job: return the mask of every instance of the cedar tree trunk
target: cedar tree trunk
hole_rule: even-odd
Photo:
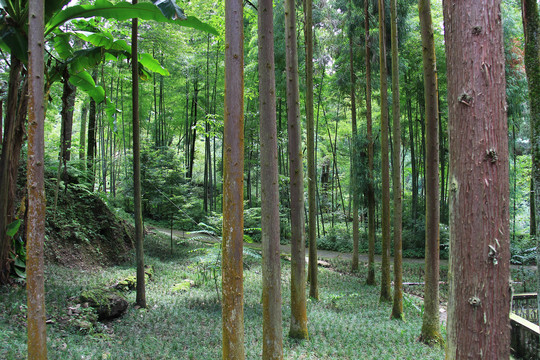
[[[281,290],[280,241],[279,192],[276,109],[273,22],[273,0],[259,0],[258,7],[259,83],[260,119],[261,194],[262,255],[263,289],[262,299],[263,311],[263,359],[283,359],[283,350]]]
[[[374,145],[372,127],[371,92],[371,55],[369,31],[369,19],[370,15],[369,10],[369,1],[365,1],[364,7],[365,21],[365,49],[366,53],[365,57],[366,67],[366,117],[368,144],[368,163],[369,181],[367,191],[368,213],[368,268],[367,285],[376,285],[375,274],[374,254],[375,250],[375,210],[374,175]]]
[[[378,0],[379,4],[379,43],[380,75],[381,97],[381,141],[382,195],[382,267],[381,280],[380,301],[389,302],[392,300],[390,279],[390,200],[389,147],[389,137],[387,79],[386,51],[385,44],[385,7],[384,0]]]
[[[313,45],[312,22],[312,0],[305,0],[304,5],[305,25],[304,30],[306,53],[306,119],[307,145],[308,190],[308,221],[309,255],[309,277],[310,287],[309,296],[314,299],[318,300],[318,289],[317,268],[318,264],[317,257],[316,228],[316,182],[314,140],[315,135],[313,105]]]
[[[293,338],[308,339],[305,279],[305,234],[303,170],[301,140],[299,85],[295,5],[294,0],[285,0],[285,25],[286,47],[287,91],[288,146],[290,173],[290,203],[291,225],[291,320],[289,336]]]
[[[443,344],[444,340],[440,333],[439,310],[439,180],[439,137],[438,84],[432,21],[430,7],[430,0],[419,0],[419,15],[422,40],[425,108],[426,128],[426,195],[425,270],[425,289],[423,322],[420,340],[428,344],[438,343]]]
[[[448,75],[449,130],[450,156],[450,250],[449,273],[449,298],[446,358],[451,359],[508,359],[510,350],[509,312],[510,308],[509,265],[509,165],[505,85],[505,64],[500,6],[500,0],[446,1],[443,5]]]
[[[397,14],[397,0],[391,0],[391,38],[392,60],[392,86],[393,108],[393,176],[394,227],[394,232],[393,236],[394,242],[394,294],[392,314],[392,318],[403,319],[404,315],[403,310],[402,266],[402,208],[401,175],[401,166],[400,162],[401,148],[400,106],[399,89],[399,70],[398,47]]]
[[[225,0],[225,9],[226,44],[225,51],[225,97],[224,120],[224,136],[223,215],[222,272],[222,292],[223,296],[222,315],[223,359],[243,360],[245,356],[244,347],[243,296],[243,180],[244,158],[244,115],[243,111],[244,105],[243,12],[243,4],[241,0]]]

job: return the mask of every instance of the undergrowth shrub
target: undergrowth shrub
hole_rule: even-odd
[[[331,228],[324,236],[320,237],[317,241],[317,248],[319,249],[332,251],[345,252],[352,252],[352,239],[346,231],[341,230],[337,228]]]

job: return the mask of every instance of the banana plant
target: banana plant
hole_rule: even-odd
[[[97,0],[94,4],[86,5],[79,5],[63,8],[69,0],[45,0],[45,37],[68,21],[83,18],[102,17],[106,19],[125,20],[136,18],[161,22],[172,23],[179,26],[187,27],[217,35],[216,29],[193,16],[186,16],[173,0],[154,0],[154,4],[148,3],[142,3],[134,4],[124,1],[114,4],[105,0]],[[0,6],[3,10],[0,19],[0,47],[4,50],[12,53],[25,63],[27,58],[27,34],[28,0],[0,0]]]
[[[105,0],[96,0],[94,4],[67,6],[70,0],[45,0],[45,41],[50,43],[54,31],[70,20],[91,18],[99,16],[108,19],[124,20],[135,18],[176,24],[217,35],[217,31],[211,26],[202,22],[193,16],[186,16],[173,0],[152,0],[156,4],[146,3],[134,4],[124,1],[114,4]],[[5,232],[14,207],[15,187],[11,178],[16,178],[19,155],[24,141],[24,131],[15,131],[15,129],[23,129],[26,110],[26,101],[20,101],[21,106],[10,106],[6,109],[4,128],[11,130],[4,134],[3,142],[9,146],[3,146],[0,156],[0,199],[3,204],[0,208],[0,283],[4,282],[9,272],[10,239]],[[18,90],[22,87],[26,92],[23,67],[28,58],[28,7],[30,0],[0,0],[0,49],[10,54],[10,75],[8,97],[9,103],[16,104],[22,99]],[[94,58],[84,60],[82,55],[78,60],[81,70],[73,80],[80,88],[87,87],[94,97],[106,99],[103,89],[97,88],[82,65],[84,61],[90,63]],[[107,102],[107,114],[115,112],[113,104]],[[138,60],[142,63],[148,60],[148,56],[142,55]],[[73,58],[72,68],[76,64]],[[86,55],[92,55],[90,50]]]

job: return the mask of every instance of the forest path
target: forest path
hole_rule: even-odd
[[[180,230],[173,230],[173,237],[178,240],[198,237],[198,241],[211,244],[220,243],[221,239],[218,237],[199,233],[193,234],[192,233]],[[327,267],[331,266],[323,260],[327,259],[339,259],[352,260],[352,254],[325,250],[318,250],[317,252],[319,265]],[[440,323],[446,323],[447,319],[447,313],[446,304],[441,304],[440,309]],[[148,230],[152,232],[158,231],[169,236],[171,235],[171,230],[157,227],[148,227]],[[287,255],[291,255],[291,247],[289,243],[285,245],[280,245],[281,254]],[[403,263],[414,263],[421,264],[425,263],[424,259],[408,258],[403,258]],[[262,245],[259,243],[250,243],[244,242],[244,246],[257,250],[261,250]],[[368,261],[368,254],[359,254],[359,261],[367,263]],[[376,254],[375,259],[376,262],[381,262],[381,256]],[[447,265],[449,261],[445,260],[441,260],[441,265]],[[423,300],[422,298],[412,294],[408,294],[411,296]],[[307,251],[306,252],[306,261],[308,260]],[[389,263],[393,264],[393,257]]]
[[[221,242],[221,238],[201,233],[193,234],[189,232],[175,229],[172,235],[178,239],[183,239],[197,237],[204,237],[197,240],[199,241],[209,243],[217,243]],[[345,253],[333,251],[317,249],[317,254],[319,259],[339,259],[352,260],[352,253]],[[164,228],[149,226],[148,230],[153,231],[157,231],[170,236],[172,230]],[[403,262],[421,264],[425,263],[424,259],[412,258],[403,258]],[[286,244],[284,245],[280,245],[280,250],[282,254],[291,254],[291,244]],[[244,246],[254,249],[261,250],[262,248],[262,243],[250,243],[244,242]],[[359,254],[359,262],[368,262],[368,254]],[[381,262],[381,255],[375,255],[375,262]],[[448,265],[448,260],[440,260],[441,265]],[[389,263],[393,264],[393,258],[392,256]],[[306,250],[306,259],[307,257],[307,248]]]

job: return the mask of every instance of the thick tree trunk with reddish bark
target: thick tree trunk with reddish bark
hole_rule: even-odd
[[[423,55],[424,88],[425,106],[426,130],[426,212],[425,256],[426,261],[425,270],[425,293],[423,321],[421,333],[421,340],[428,344],[438,343],[443,344],[444,340],[440,333],[439,310],[439,180],[439,119],[437,74],[432,21],[430,7],[430,0],[419,0],[419,15],[422,41]]]
[[[223,215],[222,272],[222,292],[223,296],[222,317],[223,359],[240,360],[245,359],[244,342],[243,301],[243,180],[244,158],[244,117],[243,110],[244,106],[243,15],[243,4],[241,0],[226,0],[225,7],[226,44],[225,49],[225,97],[224,120],[224,144]]]
[[[297,49],[295,4],[294,0],[285,0],[285,26],[286,48],[287,88],[288,149],[289,157],[291,233],[291,320],[289,336],[293,338],[308,339],[305,279],[305,234],[303,170],[301,140],[298,59]]]
[[[449,298],[446,358],[451,359],[508,359],[510,350],[509,308],[510,304],[509,271],[509,169],[505,85],[505,71],[500,4],[500,0],[446,1],[443,4],[448,76],[449,133],[450,153],[450,250],[449,273]]]
[[[386,48],[385,50],[385,7],[384,0],[379,0],[379,56],[380,62],[381,110],[381,160],[382,174],[381,178],[382,182],[382,213],[381,217],[382,235],[382,265],[381,278],[380,301],[387,302],[392,301],[390,277],[390,189],[389,136],[389,132],[387,81]]]
[[[273,22],[273,0],[260,0],[258,5],[259,85],[260,117],[260,146],[261,168],[261,219],[263,256],[262,261],[263,291],[262,295],[263,311],[263,359],[283,359],[281,292],[280,241],[278,163],[276,109]]]
[[[44,122],[45,118],[44,97],[44,63],[43,59],[44,49],[44,0],[34,0],[29,2],[29,23],[28,42],[29,54],[28,65],[29,73],[28,146],[27,182],[28,198],[28,210],[26,227],[27,245],[27,260],[26,265],[27,279],[27,299],[28,311],[27,315],[28,349],[28,359],[47,359],[44,275],[44,268],[43,247],[45,235],[45,217],[46,207],[44,177]]]

